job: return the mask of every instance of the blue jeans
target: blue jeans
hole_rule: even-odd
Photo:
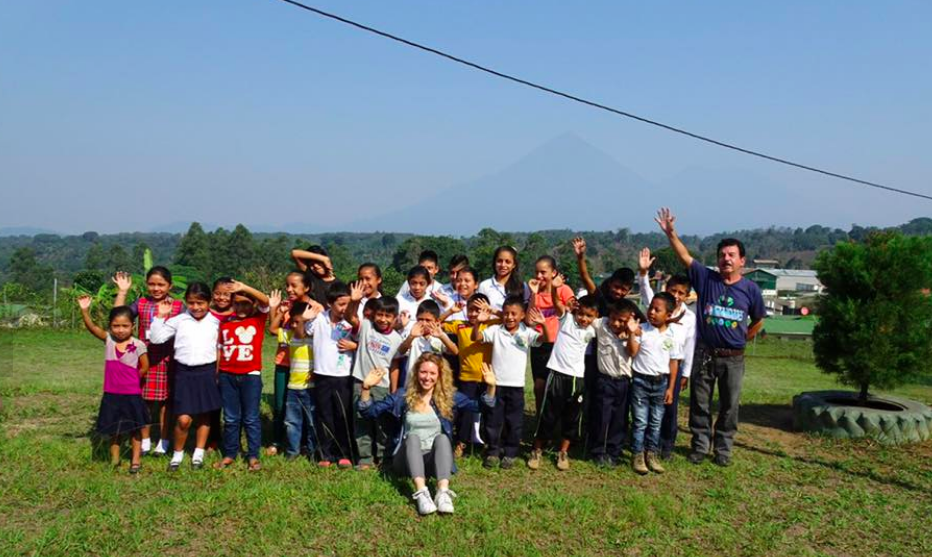
[[[665,408],[664,403],[664,395],[668,385],[669,375],[664,375],[653,377],[635,374],[632,383],[632,403],[634,423],[632,442],[632,453],[637,454],[643,452],[645,448],[649,452],[657,452],[660,448],[660,430]]]
[[[306,434],[305,443],[309,455],[313,455],[316,450],[316,437],[313,417],[315,409],[314,399],[309,389],[287,389],[285,395],[284,425],[286,441],[285,452],[286,456],[296,456],[300,453],[302,432]]]
[[[246,455],[248,459],[258,459],[261,442],[260,406],[262,389],[261,375],[236,374],[221,372],[219,378],[223,416],[223,444],[222,451],[225,458],[236,459],[241,447],[241,434],[244,429],[247,441],[247,451]]]

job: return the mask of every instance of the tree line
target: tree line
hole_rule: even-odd
[[[139,273],[143,271],[143,254],[150,249],[155,264],[167,265],[189,280],[211,280],[220,276],[242,277],[260,286],[278,285],[283,274],[293,268],[289,250],[319,243],[329,251],[337,276],[346,281],[355,276],[357,264],[370,260],[382,266],[386,291],[396,290],[422,250],[431,249],[441,255],[442,263],[455,254],[465,253],[482,276],[491,274],[492,251],[501,244],[517,247],[522,273],[529,274],[535,258],[546,253],[555,256],[571,283],[576,284],[578,276],[570,240],[581,233],[587,240],[589,264],[594,275],[607,274],[621,266],[635,266],[639,249],[649,246],[658,256],[656,267],[667,272],[678,268],[662,233],[635,233],[624,228],[613,231],[578,232],[565,229],[530,232],[502,232],[487,228],[470,237],[435,236],[377,232],[367,233],[286,234],[252,233],[244,225],[207,231],[198,223],[193,223],[185,234],[155,233],[100,234],[93,232],[70,236],[46,234],[0,238],[0,283],[8,298],[26,295],[47,296],[56,277],[60,284],[95,291],[117,270]],[[818,252],[839,242],[864,239],[878,228],[854,226],[847,230],[814,225],[807,228],[770,228],[717,233],[709,236],[684,236],[684,241],[700,260],[713,265],[717,241],[726,236],[738,236],[747,246],[749,260],[757,258],[776,259],[787,268],[810,268]],[[932,235],[932,218],[919,218],[892,229],[908,235]]]

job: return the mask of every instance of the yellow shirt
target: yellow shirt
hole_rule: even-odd
[[[458,356],[460,365],[460,381],[477,382],[482,382],[482,362],[491,363],[492,345],[472,340],[473,325],[465,321],[448,321],[443,324],[444,332],[456,336],[459,352]],[[492,323],[479,324],[480,331],[486,327]]]
[[[295,337],[291,329],[280,329],[278,337],[279,343],[287,345],[289,349],[290,363],[290,370],[287,388],[294,390],[308,389],[312,385],[313,353],[311,337],[299,338]]]

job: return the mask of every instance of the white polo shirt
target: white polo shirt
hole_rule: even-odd
[[[478,293],[482,293],[489,298],[489,302],[492,309],[498,310],[502,310],[502,305],[507,295],[504,285],[502,285],[493,277],[492,277],[481,282],[477,290]],[[526,302],[530,299],[531,292],[526,283],[522,283],[524,301]]]
[[[541,345],[542,337],[539,332],[520,323],[518,328],[514,333],[510,333],[503,325],[492,325],[482,330],[482,342],[492,344],[492,367],[494,371],[497,385],[504,387],[525,387],[526,370],[531,347],[537,347]]]

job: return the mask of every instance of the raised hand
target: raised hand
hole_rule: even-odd
[[[675,228],[674,228],[676,217],[671,212],[669,208],[664,207],[659,210],[656,218],[654,219],[658,224],[663,232],[668,236],[674,232]]]
[[[657,258],[651,256],[651,252],[649,248],[645,247],[639,252],[638,263],[640,272],[646,273],[653,264]]]
[[[574,252],[577,257],[581,257],[585,255],[587,247],[586,242],[583,237],[575,237],[572,241]]]
[[[527,281],[527,285],[533,294],[538,294],[541,284],[538,279],[534,278]]]
[[[88,311],[92,304],[92,300],[91,296],[87,295],[81,295],[77,300],[79,306],[82,311]]]
[[[436,337],[438,338],[442,337],[445,333],[443,332],[442,327],[440,323],[432,323],[429,328],[429,332],[430,336]]]
[[[233,280],[230,284],[230,288],[232,293],[240,292],[244,290],[246,285],[238,280]]]
[[[165,299],[158,303],[157,308],[157,314],[159,318],[166,319],[170,316],[173,305],[172,301]]]
[[[379,385],[387,373],[386,369],[380,368],[373,368],[366,376],[363,381],[363,388],[371,388]]]
[[[420,322],[416,322],[413,326],[409,335],[415,338],[425,336],[426,331],[424,325]]]
[[[350,284],[350,297],[352,302],[358,302],[362,300],[365,294],[365,286],[362,281],[355,281]]]
[[[552,280],[552,287],[557,289],[565,284],[565,276],[561,273],[556,273]]]
[[[633,336],[638,334],[640,332],[640,328],[639,323],[634,317],[628,319],[628,320],[625,324],[625,329],[629,336]]]
[[[478,300],[475,302],[477,310],[481,313],[484,312],[490,315],[492,314],[492,309],[490,305],[487,301],[483,300]]]
[[[130,274],[125,272],[118,272],[112,277],[112,281],[117,287],[120,292],[128,292],[132,285],[132,278]]]
[[[540,310],[535,307],[528,309],[526,323],[531,326],[538,325],[545,325],[546,319]]]
[[[303,313],[303,319],[306,321],[313,321],[322,310],[323,312],[323,308],[320,304],[313,300],[310,300],[307,305],[307,307]]]
[[[483,382],[490,386],[496,386],[496,380],[494,371],[489,363],[483,361],[482,366],[482,376]]]
[[[269,306],[270,310],[274,310],[280,307],[282,302],[282,296],[281,291],[276,289],[271,291],[269,295]]]
[[[450,298],[438,290],[435,290],[430,293],[430,296],[440,303],[441,307],[444,308],[449,307],[450,303]]]

